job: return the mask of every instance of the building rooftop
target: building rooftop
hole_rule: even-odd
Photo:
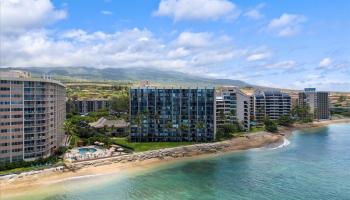
[[[12,70],[8,71],[1,71],[0,76],[0,80],[20,81],[28,81],[39,82],[43,82],[54,83],[62,86],[64,87],[66,86],[59,81],[51,79],[51,76],[48,76],[44,75],[40,78],[36,78],[32,77],[30,73],[28,72],[17,70]]]
[[[106,118],[102,117],[97,121],[88,124],[92,127],[97,128],[102,128],[106,126],[106,127],[111,128],[111,127],[118,128],[125,128],[129,126],[129,123],[124,120],[107,120]]]

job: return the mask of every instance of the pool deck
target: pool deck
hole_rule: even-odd
[[[114,156],[124,155],[127,153],[121,152],[116,152],[117,147],[112,147],[108,149],[105,149],[99,146],[93,145],[89,146],[87,146],[77,147],[67,152],[64,156],[64,160],[70,162],[80,161],[87,160],[92,160],[96,159],[109,157]],[[97,150],[94,152],[87,152],[84,154],[83,154],[78,150],[82,148],[92,148]]]

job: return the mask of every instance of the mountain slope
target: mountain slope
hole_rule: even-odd
[[[223,85],[233,85],[241,87],[248,87],[252,85],[242,81],[237,80],[225,79],[214,79],[190,75],[180,72],[157,70],[158,69],[138,68],[127,69],[125,68],[106,68],[102,69],[89,67],[54,67],[48,68],[40,67],[29,67],[27,68],[11,68],[14,69],[18,69],[27,71],[31,72],[34,76],[39,76],[42,74],[49,74],[56,78],[61,79],[65,79],[69,78],[91,80],[100,81],[104,80],[119,81],[135,81],[148,80],[152,82],[172,84],[183,85],[204,85],[208,86]],[[2,68],[1,70],[8,69],[10,68]]]

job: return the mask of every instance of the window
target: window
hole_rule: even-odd
[[[0,91],[10,91],[10,87],[0,87]]]

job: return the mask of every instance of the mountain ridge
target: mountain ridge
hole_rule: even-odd
[[[254,85],[239,80],[225,79],[217,79],[213,78],[196,76],[187,74],[182,72],[172,71],[167,71],[158,69],[148,68],[105,68],[83,67],[27,67],[23,68],[1,68],[0,70],[22,70],[30,72],[35,76],[39,76],[43,74],[49,74],[53,76],[53,78],[60,79],[64,77],[94,81],[137,81],[148,80],[152,82],[160,83],[177,84],[190,85],[190,84],[211,86],[226,85],[233,85],[239,87],[254,87]]]

